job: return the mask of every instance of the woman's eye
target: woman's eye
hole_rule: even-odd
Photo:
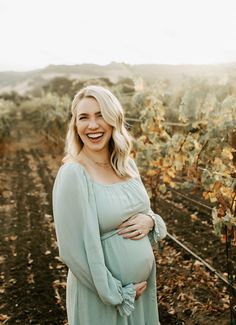
[[[80,116],[79,118],[78,116],[78,120],[84,120],[88,118],[89,117],[84,116]],[[97,117],[98,118],[103,118],[102,114],[98,114]]]

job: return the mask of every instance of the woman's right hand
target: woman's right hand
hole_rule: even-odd
[[[137,300],[145,290],[147,287],[147,281],[145,281],[138,283],[134,284],[134,285],[136,289],[136,295],[135,299]]]

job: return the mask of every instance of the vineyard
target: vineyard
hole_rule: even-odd
[[[154,248],[157,265],[157,293],[159,304],[160,318],[162,325],[181,324],[195,325],[226,324],[236,324],[236,258],[236,88],[232,86],[232,81],[189,79],[179,87],[175,87],[166,80],[148,86],[139,79],[126,79],[116,84],[110,83],[105,79],[95,81],[111,89],[121,101],[126,113],[127,127],[134,138],[132,154],[137,163],[152,203],[153,210],[160,214],[166,222],[169,236]],[[17,100],[11,95],[0,98],[0,134],[1,166],[0,175],[2,187],[1,194],[1,227],[0,242],[1,288],[0,321],[4,324],[66,324],[65,301],[66,267],[59,261],[52,215],[51,198],[52,185],[63,154],[64,139],[67,125],[70,115],[70,106],[73,95],[81,87],[94,81],[81,82],[60,78],[50,83],[39,92],[33,92]]]

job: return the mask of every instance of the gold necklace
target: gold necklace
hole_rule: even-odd
[[[109,168],[107,167],[111,168],[110,162],[100,162],[94,161],[97,165],[104,168]]]
[[[111,162],[101,162],[95,161],[86,154],[84,153],[85,156],[91,161],[97,165],[103,168],[112,168],[111,164],[109,163]]]

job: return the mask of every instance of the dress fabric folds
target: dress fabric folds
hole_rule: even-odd
[[[82,165],[76,162],[65,163],[60,167],[53,185],[53,212],[60,258],[68,267],[67,287],[66,296],[67,312],[69,325],[159,325],[158,309],[156,294],[156,265],[151,245],[166,236],[166,227],[162,218],[151,210],[148,196],[140,177],[132,178],[126,181],[107,185],[99,183],[93,180]],[[137,213],[146,213],[155,217],[155,227],[148,235],[139,240],[124,239],[115,228],[123,222]],[[139,299],[135,300],[135,289],[134,284],[147,279],[147,288]],[[131,160],[132,167],[136,169],[135,161]]]

